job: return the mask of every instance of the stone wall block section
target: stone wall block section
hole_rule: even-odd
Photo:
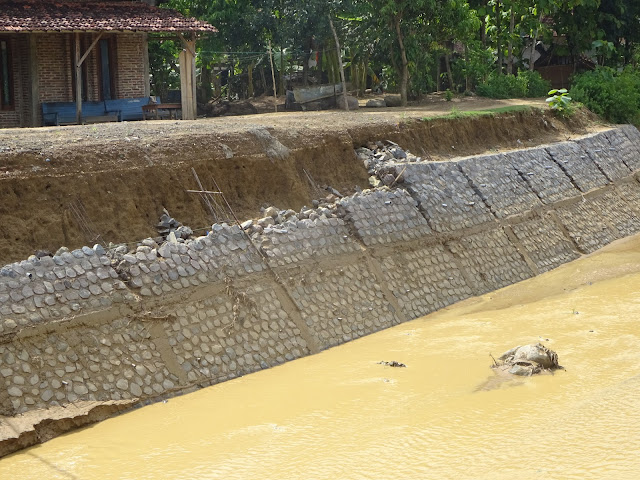
[[[333,257],[360,252],[361,248],[357,242],[349,236],[349,231],[343,219],[321,217],[315,220],[305,219],[285,223],[279,228],[266,228],[263,234],[259,236],[260,247],[266,256],[271,267],[287,267],[309,261],[321,260],[326,257]]]
[[[17,332],[23,328],[32,326],[48,321],[110,307],[114,301],[123,301],[115,291],[124,289],[123,285],[101,246],[97,245],[93,248],[85,247],[53,257],[47,256],[40,258],[33,256],[26,260],[7,265],[0,269],[0,335]]]
[[[537,148],[510,152],[505,154],[513,166],[527,182],[543,203],[548,205],[560,201],[577,196],[580,192],[573,184],[567,175],[552,158],[546,150]]]
[[[600,133],[581,138],[576,141],[586,152],[610,181],[614,182],[630,175],[631,171],[623,161],[622,155],[616,148],[612,146],[606,133]]]
[[[640,138],[640,134],[636,128],[631,125],[626,125],[618,128],[603,132],[604,136],[609,140],[611,154],[618,157],[627,167],[632,172],[640,170]]]
[[[573,260],[579,257],[579,253],[576,251],[571,242],[565,235],[552,216],[546,215],[545,217],[539,218],[534,218],[511,226],[511,228],[523,247],[538,269],[540,273],[548,271]]]
[[[521,214],[541,205],[540,201],[537,196],[504,154],[488,155],[464,159],[459,162],[460,168],[471,181],[484,200],[496,217],[503,218],[513,215]]]
[[[387,285],[397,299],[400,306],[406,318],[413,319],[423,316],[461,300],[473,296],[474,292],[466,282],[450,253],[440,243],[420,249],[409,249],[385,256],[380,260]]]
[[[640,132],[635,126],[631,125],[623,125],[618,127],[618,131],[622,133],[630,140],[632,147],[636,149],[640,155]],[[638,165],[639,160],[636,158],[628,165],[631,169],[635,171],[640,169],[640,165]]]
[[[611,190],[592,200],[593,205],[599,212],[606,224],[613,230],[614,234],[617,238],[621,238],[632,235],[640,232],[640,215],[637,211],[630,207],[626,201],[621,198],[615,190]]]
[[[202,382],[216,383],[292,360],[309,354],[309,349],[299,330],[282,306],[273,290],[255,284],[246,292],[235,291],[232,295],[224,294],[216,295],[203,301],[181,306],[176,311],[176,319],[163,323],[169,344],[189,383]]]
[[[635,213],[640,213],[640,183],[633,181],[632,182],[624,183],[616,185],[615,189],[618,194],[621,198],[627,202],[627,206],[631,208]]]
[[[417,202],[403,189],[390,190],[386,188],[376,190],[368,190],[340,200],[338,204],[338,213],[354,230],[363,243],[367,246],[382,245],[405,241],[404,242],[430,235],[432,231],[424,217],[417,208]]]
[[[128,319],[118,319],[110,323],[95,327],[81,326],[49,334],[44,337],[25,338],[19,342],[0,344],[0,391],[7,392],[11,414],[21,413],[34,408],[44,408],[54,405],[64,405],[81,400],[122,400],[157,395],[165,391],[160,387],[165,381],[173,383],[176,379],[165,368],[149,332],[144,324]],[[0,405],[5,406],[6,402],[0,392]]]
[[[429,224],[434,231],[439,233],[450,232],[471,227],[496,220],[482,199],[473,188],[468,179],[460,170],[455,162],[421,162],[417,163],[401,164],[397,167],[397,174],[403,173],[404,184],[410,193],[418,202],[420,210],[425,216]]]
[[[581,145],[575,142],[564,142],[548,146],[546,150],[563,171],[568,175],[574,184],[581,192],[585,193],[589,191],[608,184],[609,181],[596,164],[582,147]]]
[[[465,270],[467,275],[476,285],[469,285],[478,293],[486,293],[532,277],[533,273],[526,262],[501,228],[494,229],[466,236],[456,241],[448,242],[447,246],[452,254],[457,258],[460,265]]]
[[[304,321],[322,350],[401,323],[397,315],[385,297],[376,277],[368,268],[365,261],[334,268],[316,268],[294,278],[294,282],[287,287],[300,310]]]
[[[557,209],[555,213],[569,235],[582,253],[590,253],[609,244],[616,239],[616,235],[605,221],[600,211],[599,202],[594,202],[590,200],[585,200],[569,206]]]

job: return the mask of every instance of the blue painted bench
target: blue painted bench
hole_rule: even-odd
[[[117,112],[118,117],[118,121],[122,121],[143,120],[143,113],[142,106],[150,103],[150,97],[139,97],[137,98],[115,99],[105,101],[105,109],[111,111]]]
[[[43,125],[68,125],[77,123],[76,112],[76,102],[46,102],[42,104]],[[82,103],[82,123],[92,123],[108,121],[118,121],[117,112],[107,109],[104,101],[87,101]]]
[[[93,123],[111,121],[122,121],[143,120],[143,115],[142,106],[147,105],[150,101],[150,97],[138,97],[140,98],[117,99],[101,101],[86,101],[82,103],[82,123]],[[46,102],[42,104],[43,125],[68,125],[77,123],[76,114],[76,102]]]

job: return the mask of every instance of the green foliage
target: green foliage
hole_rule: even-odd
[[[531,98],[544,97],[547,93],[551,86],[550,82],[542,78],[542,77],[538,72],[526,70],[518,72],[518,79],[522,82],[526,82],[527,88],[527,92],[526,96]]]
[[[449,89],[448,88],[445,92],[445,98],[448,102],[452,101],[454,95],[452,91]]]
[[[485,82],[477,86],[477,91],[478,95],[487,97],[500,99],[511,98],[537,97],[544,96],[551,86],[547,81],[543,80],[538,72],[520,71],[518,76],[512,75],[503,75],[492,73]]]
[[[570,92],[573,99],[582,103],[593,112],[614,123],[629,123],[640,124],[640,72],[630,66],[620,72],[608,67],[598,67],[593,71],[586,72],[575,77]]]
[[[548,92],[549,97],[546,100],[550,108],[560,115],[569,115],[572,111],[572,107],[571,102],[572,98],[568,94],[568,90],[564,89],[553,89]]]

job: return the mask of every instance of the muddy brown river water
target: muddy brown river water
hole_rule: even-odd
[[[251,479],[638,479],[640,470],[640,237],[634,237],[536,278],[451,307],[428,316],[306,358],[125,414],[0,460],[0,479],[40,480]],[[557,352],[565,370],[549,375],[504,381],[492,375],[490,353],[496,356],[513,346],[540,341]],[[391,368],[377,363],[384,360],[406,363],[407,368]]]

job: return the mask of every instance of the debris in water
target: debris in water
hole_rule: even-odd
[[[564,368],[558,364],[558,358],[557,353],[538,343],[513,348],[502,354],[497,361],[493,359],[494,363],[492,368],[510,373],[514,375],[525,376],[529,376],[547,371],[548,372]]]
[[[402,363],[395,361],[381,361],[377,363],[380,364],[387,366],[399,368],[406,368],[406,365]]]

